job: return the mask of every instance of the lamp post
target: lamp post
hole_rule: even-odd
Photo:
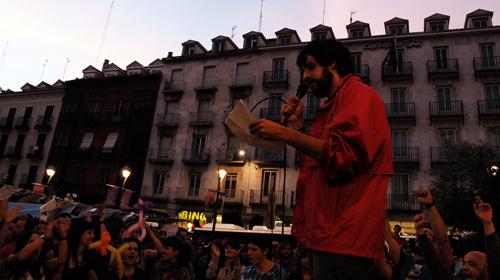
[[[46,169],[46,173],[48,177],[49,175],[49,178],[47,182],[47,184],[48,186],[52,178],[55,174],[56,172],[54,168],[53,167],[49,167]]]
[[[125,184],[128,178],[131,174],[131,171],[129,167],[128,166],[124,166],[121,170],[122,177],[124,178],[123,185],[122,183],[122,188],[126,187],[125,186]]]
[[[216,193],[216,197],[214,205],[213,222],[212,228],[212,232],[216,231],[215,230],[216,220],[218,212],[218,205],[221,193],[220,187],[221,183],[221,182],[224,178],[226,174],[227,173],[225,169],[217,169],[218,179],[218,184]]]

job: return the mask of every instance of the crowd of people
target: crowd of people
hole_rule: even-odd
[[[258,237],[247,240],[196,240],[183,228],[179,228],[175,236],[166,237],[144,223],[143,227],[147,232],[146,237],[142,240],[139,226],[133,231],[127,230],[138,221],[124,223],[118,218],[106,216],[102,208],[93,215],[87,214],[82,218],[75,218],[65,213],[56,213],[45,220],[26,215],[19,215],[20,208],[8,208],[8,201],[2,201],[0,212],[0,279],[187,279],[191,280],[214,279],[271,279],[275,280],[292,279],[312,279],[310,260],[313,255],[294,241],[273,242],[267,237]],[[400,236],[400,228],[395,227],[393,232],[387,222],[385,238],[386,256],[374,262],[367,279],[471,279],[475,280],[500,279],[500,241],[495,232],[492,207],[477,197],[472,209],[484,227],[485,251],[471,251],[462,256],[455,256],[445,224],[439,213],[428,189],[418,189],[416,194],[420,203],[427,209],[415,217],[416,246],[406,246],[405,239]],[[110,246],[117,248],[127,243],[126,249],[120,252],[121,260],[111,251],[102,256],[98,250],[91,249],[91,244],[103,238],[104,232],[111,236]]]

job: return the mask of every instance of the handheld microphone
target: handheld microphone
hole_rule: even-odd
[[[296,92],[296,96],[300,99],[301,99],[308,93],[309,89],[309,85],[306,83],[302,82],[298,87]],[[290,117],[291,113],[283,113],[283,116],[282,123],[286,125],[288,117]]]

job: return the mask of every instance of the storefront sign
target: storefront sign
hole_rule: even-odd
[[[391,48],[393,43],[393,39],[389,41],[381,42],[368,42],[363,44],[363,49],[371,50],[380,49],[380,48],[385,49]],[[396,38],[396,48],[420,48],[422,45],[422,41],[413,39],[402,41],[398,41]]]
[[[206,224],[207,220],[207,219],[204,213],[203,212],[189,211],[183,210],[185,211],[180,211],[178,214],[178,218],[179,220],[194,221],[199,221],[200,226],[202,227]]]

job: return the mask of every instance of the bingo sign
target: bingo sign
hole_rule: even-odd
[[[183,210],[185,211],[180,211],[178,214],[178,219],[181,220],[194,221],[198,221],[200,226],[200,227],[204,227],[207,221],[207,219],[204,213],[203,212],[189,211]],[[181,223],[185,223],[183,222],[181,221]]]

